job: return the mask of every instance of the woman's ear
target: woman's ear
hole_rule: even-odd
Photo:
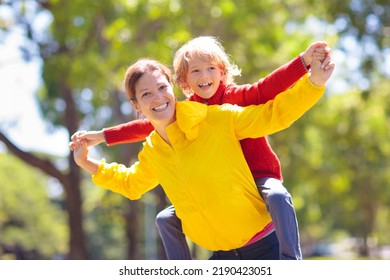
[[[131,101],[130,99],[130,102],[133,107],[138,113],[140,116],[142,113],[142,111],[139,106],[137,102],[134,102],[133,98]]]

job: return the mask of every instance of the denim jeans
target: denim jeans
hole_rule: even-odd
[[[280,180],[272,178],[263,178],[259,179],[255,179],[259,192],[265,202],[274,224],[277,237],[279,241],[280,257],[281,260],[302,260],[302,255],[300,245],[300,241],[298,228],[298,224],[294,207],[292,201],[291,196]]]
[[[263,178],[255,180],[257,186],[260,194],[265,202],[274,224],[277,238],[279,242],[279,247],[280,259],[285,260],[298,260],[302,259],[299,237],[298,226],[294,207],[292,203],[291,196],[283,185],[281,181],[273,178]],[[176,217],[174,206],[169,206],[158,214],[156,218],[156,224],[166,252],[168,260],[188,260],[192,258],[190,250],[185,236],[182,231],[181,220]]]
[[[275,232],[272,233],[253,243],[249,245],[239,248],[227,251],[214,251],[209,260],[279,260],[279,244]]]
[[[175,213],[175,209],[173,205],[163,210],[157,215],[156,219],[156,223],[168,260],[190,260],[192,259],[190,250],[185,236],[182,230],[181,220],[177,217]]]

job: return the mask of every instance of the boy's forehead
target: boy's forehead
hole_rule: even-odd
[[[218,62],[209,54],[204,54],[196,53],[192,53],[192,54],[188,56],[188,63],[190,66],[206,64],[215,64]]]

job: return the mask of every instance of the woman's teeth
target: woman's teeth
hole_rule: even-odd
[[[168,103],[166,103],[158,107],[153,108],[154,111],[161,111],[165,109],[168,105]]]

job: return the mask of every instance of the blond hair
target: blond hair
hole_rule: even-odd
[[[240,75],[241,71],[235,64],[231,62],[223,47],[216,37],[209,36],[201,36],[191,40],[182,46],[175,54],[173,63],[174,75],[174,80],[178,87],[183,90],[184,94],[189,95],[193,93],[187,82],[188,65],[188,61],[191,57],[196,56],[202,59],[202,60],[215,62],[222,71],[225,78],[222,82],[227,85],[234,82],[234,76]]]

